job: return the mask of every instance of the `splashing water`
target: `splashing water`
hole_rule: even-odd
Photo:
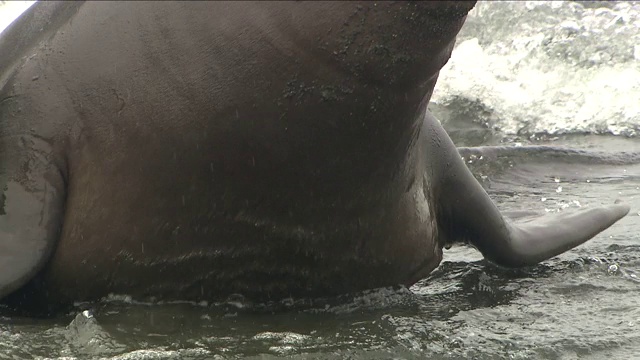
[[[594,2],[588,3],[549,1],[506,2],[479,2],[469,15],[451,59],[442,71],[432,101],[436,104],[450,108],[474,106],[483,110],[483,115],[474,121],[511,135],[591,133],[637,136],[640,130],[640,2]]]

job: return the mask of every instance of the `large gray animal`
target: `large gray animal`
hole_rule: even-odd
[[[441,261],[443,247],[457,241],[469,242],[494,263],[511,267],[534,264],[579,245],[623,217],[630,209],[625,205],[614,205],[516,224],[504,218],[465,165],[445,130],[426,110],[440,69],[449,59],[456,36],[474,2],[101,2],[36,3],[0,36],[0,297],[56,303],[96,299],[113,292],[167,299],[219,299],[236,292],[253,299],[331,295],[396,284],[411,284],[429,274]]]

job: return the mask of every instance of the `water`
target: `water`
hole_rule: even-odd
[[[502,269],[485,262],[476,250],[461,246],[445,251],[445,262],[430,276],[409,289],[380,289],[350,297],[278,304],[273,311],[235,299],[219,304],[166,303],[143,304],[124,296],[112,296],[97,304],[80,304],[70,313],[51,319],[31,319],[0,311],[0,359],[30,358],[183,359],[242,358],[382,359],[635,359],[640,358],[640,238],[640,48],[640,4],[631,2],[608,3],[540,2],[514,3],[492,2],[478,4],[465,26],[451,61],[442,73],[430,108],[439,115],[458,146],[495,145],[512,147],[493,159],[474,157],[470,151],[463,152],[470,167],[501,209],[508,211],[561,212],[623,200],[631,205],[631,214],[584,245],[534,267],[517,270]],[[527,145],[565,146],[584,151],[518,150]]]
[[[444,69],[432,100],[438,104],[465,109],[470,103],[482,115],[474,120],[507,134],[552,134],[583,133],[637,136],[640,126],[640,2],[593,2],[587,7],[577,2],[531,1],[518,2],[480,3],[473,11],[460,35],[454,56]]]

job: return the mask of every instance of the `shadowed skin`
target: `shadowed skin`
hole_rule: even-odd
[[[465,166],[447,134],[426,109],[440,69],[449,58],[457,34],[474,2],[129,2],[56,3],[37,3],[0,36],[0,184],[0,295],[21,307],[32,301],[51,304],[97,299],[113,292],[164,299],[220,299],[236,292],[256,300],[333,295],[396,284],[410,285],[429,274],[441,261],[443,246],[456,241],[468,241],[492,261],[507,266],[531,265],[579,245],[618,220],[630,210],[624,204],[597,208],[556,218],[542,218],[519,225],[506,221]]]

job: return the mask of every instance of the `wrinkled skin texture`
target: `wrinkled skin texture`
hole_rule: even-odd
[[[0,279],[0,297],[9,294],[20,304],[34,298],[53,303],[95,299],[114,292],[168,299],[218,299],[237,292],[254,299],[331,295],[396,284],[410,285],[428,274],[440,263],[444,244],[459,238],[474,240],[474,224],[461,235],[455,230],[468,224],[451,222],[464,205],[455,199],[456,208],[448,209],[445,182],[483,193],[478,209],[494,205],[464,167],[458,168],[459,156],[438,122],[425,112],[439,72],[450,56],[456,36],[474,2],[161,2],[37,3],[0,38],[0,52],[9,54],[0,61],[0,160],[5,212],[18,214],[3,218],[4,244],[15,244],[17,238],[27,238],[32,244],[15,250],[15,256],[5,256],[1,268],[27,264]],[[502,235],[510,230],[493,206],[488,213]],[[38,233],[24,234],[26,227]]]

